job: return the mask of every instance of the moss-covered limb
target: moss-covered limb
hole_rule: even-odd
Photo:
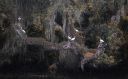
[[[64,46],[68,43],[70,42],[55,43],[49,42],[42,38],[34,38],[30,37],[26,39],[26,44],[29,45],[41,45],[44,50],[55,50],[68,49],[72,49],[73,50],[74,48],[74,51],[76,47],[78,50],[81,50],[85,48],[81,46],[77,43],[73,42],[71,42],[71,44],[72,46],[69,48],[65,48]]]

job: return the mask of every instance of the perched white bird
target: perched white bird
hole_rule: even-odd
[[[68,39],[72,41],[76,40],[75,39],[75,38],[76,37],[72,38],[69,36],[68,35]]]
[[[103,43],[105,41],[101,39],[100,38],[100,43]]]
[[[21,21],[22,18],[20,17],[18,17],[18,21]]]
[[[79,30],[75,28],[75,31],[78,32],[79,32]]]
[[[22,29],[22,32],[25,33],[26,33],[26,31]]]

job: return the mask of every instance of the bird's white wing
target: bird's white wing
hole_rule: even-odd
[[[25,33],[26,33],[25,30],[22,29],[22,32]]]
[[[72,41],[75,40],[75,37],[71,39]]]

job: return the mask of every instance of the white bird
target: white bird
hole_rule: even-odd
[[[72,38],[69,36],[68,35],[68,39],[72,41],[76,40],[75,39],[75,38],[76,37]]]
[[[22,32],[25,33],[26,33],[26,31],[22,29]]]
[[[75,28],[75,31],[78,32],[79,32],[79,30]]]
[[[20,17],[18,17],[18,21],[21,21],[22,18]]]
[[[100,43],[103,43],[105,41],[102,39],[100,39]]]

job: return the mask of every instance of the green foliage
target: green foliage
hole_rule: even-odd
[[[113,65],[117,63],[117,62],[114,57],[115,56],[109,56],[108,54],[104,53],[102,54],[96,59],[94,63],[99,64],[100,64]]]

